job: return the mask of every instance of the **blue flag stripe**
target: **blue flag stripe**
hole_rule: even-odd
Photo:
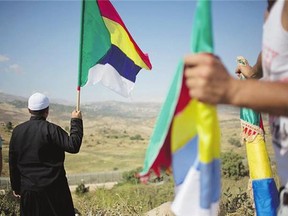
[[[115,68],[121,76],[133,82],[135,82],[136,78],[136,76],[141,69],[142,68],[138,66],[129,58],[116,46],[112,44],[111,47],[103,58],[99,60],[98,64],[109,64]]]

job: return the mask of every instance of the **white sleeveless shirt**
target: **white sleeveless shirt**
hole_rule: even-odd
[[[284,4],[284,0],[277,0],[271,11],[269,16],[264,25],[263,32],[262,62],[264,77],[264,79],[269,80],[276,81],[274,80],[284,81],[288,82],[288,32],[282,28],[281,20],[282,12]]]
[[[263,32],[262,57],[263,79],[273,81],[287,82],[288,86],[288,32],[282,27],[281,20],[282,12],[284,5],[284,0],[277,0],[270,13],[264,25]],[[278,117],[270,116],[270,127],[274,149],[280,177],[283,184],[288,181],[288,118],[284,117]],[[288,94],[287,99],[288,101]]]

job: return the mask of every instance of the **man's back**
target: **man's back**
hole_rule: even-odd
[[[35,93],[28,99],[28,108],[31,116],[30,120],[19,125],[14,129],[11,137],[9,151],[9,164],[11,185],[14,195],[20,199],[20,216],[30,216],[70,216],[75,215],[73,203],[65,173],[64,164],[65,152],[74,153],[78,153],[82,144],[83,130],[82,116],[80,111],[73,111],[71,117],[71,124],[70,135],[60,127],[45,120],[49,113],[49,99],[44,95],[40,93]]]
[[[53,134],[60,134],[59,136],[69,135],[59,127],[46,121],[43,117],[33,116],[30,120],[17,126],[14,130],[11,138],[10,147],[10,158],[12,166],[17,166],[17,168],[20,172],[22,189],[29,189],[33,190],[50,185],[58,179],[65,177],[65,172],[63,164],[64,160],[64,150],[58,146],[55,139],[53,140]],[[17,180],[19,176],[15,176],[17,184],[21,183]],[[11,182],[15,181],[11,178]],[[61,143],[61,140],[57,141]]]

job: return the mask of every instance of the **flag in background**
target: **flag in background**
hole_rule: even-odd
[[[245,108],[240,109],[241,132],[242,140],[246,147],[247,156],[250,176],[251,181],[252,185],[252,189],[253,199],[255,204],[255,208],[257,216],[276,216],[279,203],[278,191],[273,177],[273,173],[271,169],[270,161],[268,153],[266,148],[264,127],[262,119],[261,113],[255,111],[251,109]],[[239,65],[245,66],[249,63],[247,61],[244,57],[240,56],[236,58]],[[241,79],[245,79],[245,78],[241,73]]]
[[[186,216],[217,215],[220,196],[221,183],[220,162],[220,134],[219,125],[217,117],[216,107],[204,104],[190,98],[188,89],[185,84],[185,78],[183,73],[184,67],[183,62],[180,61],[166,99],[162,107],[155,126],[146,154],[144,162],[143,171],[139,174],[142,180],[146,181],[149,176],[150,170],[154,170],[156,174],[160,175],[160,169],[172,166],[172,170],[175,184],[175,198],[172,204],[172,211],[177,215]],[[193,26],[192,37],[192,53],[206,52],[213,53],[213,42],[211,12],[211,2],[208,0],[198,0]]]
[[[250,177],[252,181],[252,190],[255,206],[257,216],[277,216],[277,208],[279,204],[278,192],[277,187],[274,180],[272,171],[271,169],[269,156],[267,152],[264,135],[263,125],[262,121],[261,114],[254,111],[250,109],[245,108],[241,108],[240,113],[241,122],[242,134],[246,148],[249,169]]]
[[[105,86],[122,95],[123,96],[128,97],[133,89],[137,73],[143,68],[150,70],[152,67],[148,55],[144,54],[133,39],[119,15],[109,0],[83,0],[82,11],[81,36],[80,47],[79,73],[78,80],[78,89],[88,83],[94,84],[100,82]]]

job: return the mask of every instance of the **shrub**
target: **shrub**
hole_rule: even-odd
[[[237,215],[255,216],[254,215],[254,211],[253,202],[246,192],[244,191],[240,188],[238,188],[239,192],[239,193],[233,195],[230,191],[230,190],[229,186],[225,192],[223,192],[221,201],[220,206],[220,215],[227,215],[233,213],[237,213]]]
[[[231,178],[232,179],[237,180],[241,178],[249,175],[249,172],[245,165],[243,163],[243,157],[236,153],[230,152],[226,152],[228,153],[224,153],[221,155],[222,161],[222,175],[227,178]]]
[[[123,183],[129,183],[136,184],[140,183],[140,181],[138,177],[137,178],[137,174],[143,169],[140,167],[139,167],[135,169],[130,171],[124,172],[122,176],[123,180]]]
[[[228,139],[228,142],[232,145],[237,147],[241,147],[241,143],[240,140],[232,137]]]
[[[134,136],[130,137],[130,140],[143,140],[145,139],[140,136],[142,135],[137,134]]]
[[[10,131],[14,128],[13,127],[12,121],[11,123],[10,121],[6,123],[6,128],[9,132]]]
[[[79,195],[89,192],[89,187],[86,187],[84,183],[82,183],[84,182],[80,183],[77,187],[75,191],[77,195]]]
[[[14,197],[12,191],[8,191],[6,194],[2,195],[0,195],[0,214],[1,216],[4,215],[20,215],[20,200]]]

